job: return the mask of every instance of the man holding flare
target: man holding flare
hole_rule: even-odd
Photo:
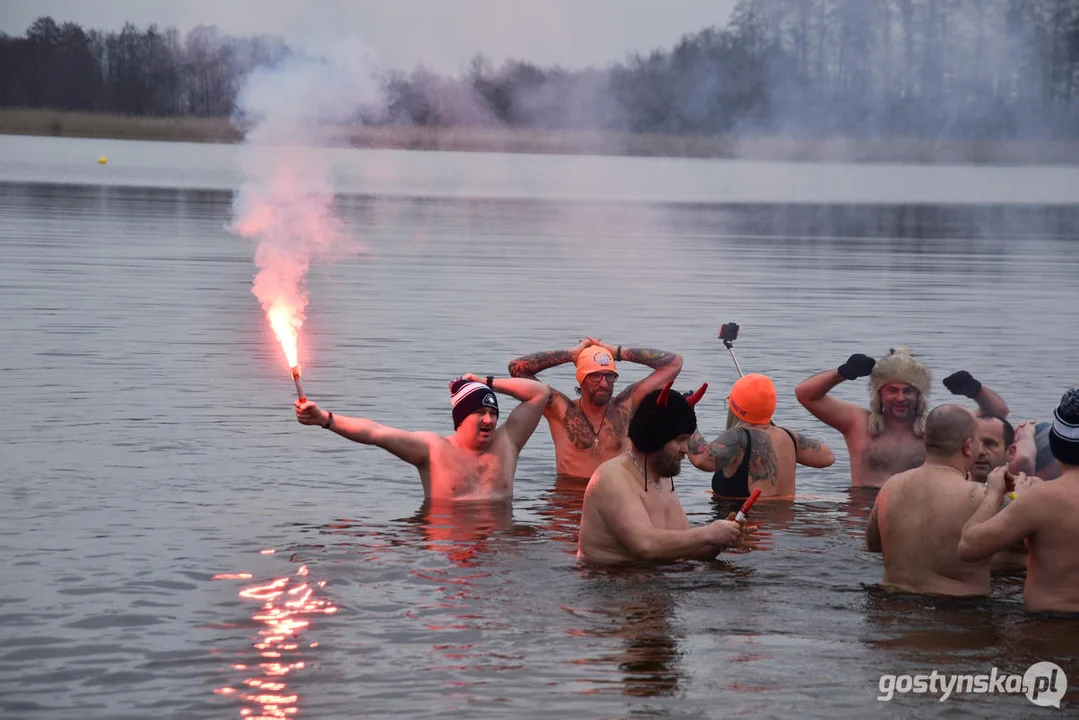
[[[418,469],[426,498],[461,500],[510,500],[513,496],[513,481],[520,452],[538,424],[551,392],[547,385],[534,380],[516,378],[498,379],[488,376],[485,380],[469,373],[450,382],[450,388],[454,434],[447,436],[432,432],[413,432],[379,424],[367,418],[344,416],[323,410],[314,402],[299,399],[295,403],[297,421],[302,424],[322,427],[355,442],[381,447]],[[520,401],[501,427],[497,426],[499,407],[495,392],[506,394]]]

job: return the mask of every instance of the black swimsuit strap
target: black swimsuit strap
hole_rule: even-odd
[[[732,476],[728,477],[724,475],[722,469],[718,467],[713,477],[712,484],[713,492],[717,495],[725,497],[749,497],[748,485],[750,460],[752,451],[752,434],[748,428],[740,428],[745,436],[745,445],[742,460]]]

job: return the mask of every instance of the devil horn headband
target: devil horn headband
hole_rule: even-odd
[[[661,408],[666,407],[669,398],[669,394],[674,382],[673,380],[668,382],[661,391],[656,401],[656,406]]]
[[[708,384],[704,383],[700,388],[687,398],[687,403],[691,406],[695,406],[703,396],[708,388]]]

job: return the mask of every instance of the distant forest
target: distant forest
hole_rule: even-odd
[[[494,126],[706,135],[779,135],[814,138],[835,136],[994,139],[1074,139],[1079,137],[1079,0],[740,0],[725,27],[711,27],[683,38],[674,48],[633,55],[603,68],[567,69],[511,60],[498,67],[479,55],[459,77],[445,77],[426,69],[384,71],[381,77],[387,101],[378,123],[430,126]],[[203,25],[182,36],[174,29],[125,25],[120,32],[103,32],[42,16],[19,37],[0,35],[0,106],[41,108],[161,116],[227,116],[234,112],[238,90],[253,68],[282,62],[294,52],[278,37],[231,37]]]

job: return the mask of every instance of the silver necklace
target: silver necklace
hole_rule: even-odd
[[[626,454],[630,455],[631,460],[641,473],[644,478],[646,485],[645,484],[646,490],[649,479],[646,469],[639,463],[632,451]],[[652,480],[653,488],[654,486],[657,490],[660,488],[660,484],[659,480]]]

